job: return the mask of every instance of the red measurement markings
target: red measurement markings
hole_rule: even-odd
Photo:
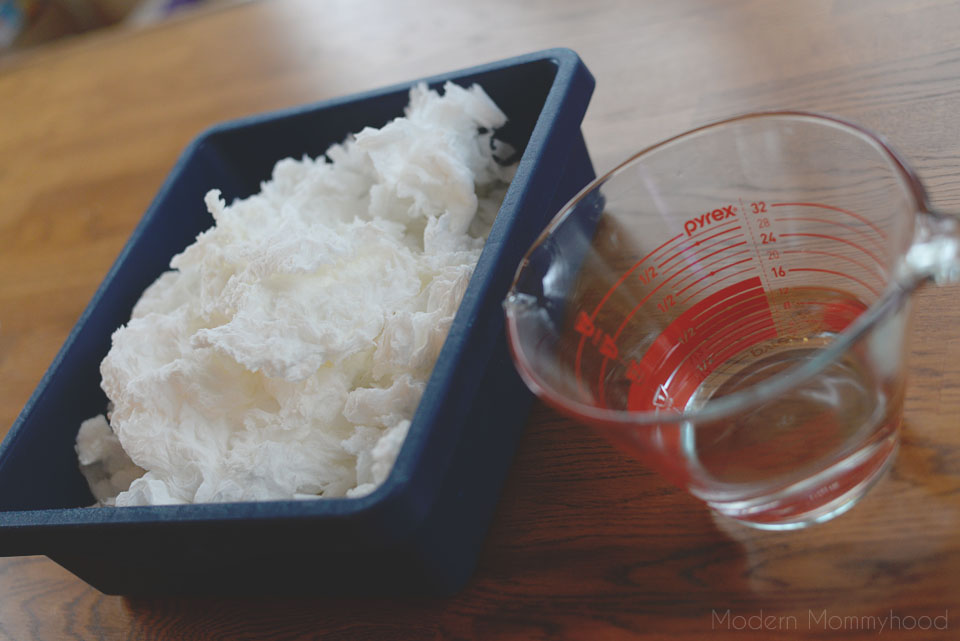
[[[874,261],[883,269],[884,265],[875,255],[865,248],[857,243],[831,235],[801,232],[780,233],[780,238],[791,237],[796,237],[819,238],[829,240],[833,240],[847,245],[859,250],[868,256]]]
[[[674,237],[666,241],[651,251],[620,276],[616,283],[606,292],[588,318],[591,327],[598,313],[619,286],[623,284],[629,276],[655,254],[669,245],[683,237],[683,234],[679,234]],[[582,361],[583,349],[587,339],[591,337],[581,332],[581,336],[575,357],[575,376],[579,386],[583,387],[582,374]],[[582,320],[578,316],[578,321]]]
[[[625,272],[617,281],[605,294],[599,302],[591,315],[591,319],[594,319],[599,311],[612,295],[615,290],[638,268],[651,257],[665,247],[683,237],[683,233],[678,235],[668,240],[650,252]]]
[[[696,353],[691,354],[688,362],[684,362],[678,369],[674,370],[669,382],[662,384],[664,389],[661,393],[672,400],[676,409],[682,409],[703,382],[716,368],[728,359],[760,342],[777,338],[777,332],[771,320],[751,327],[741,327],[723,336],[725,341],[720,350],[698,358]],[[650,393],[644,390],[639,390],[635,393],[632,386],[628,398],[628,406],[632,411],[651,409],[649,400],[644,406],[644,397]]]
[[[810,308],[815,308],[820,310],[821,329],[838,333],[843,331],[858,317],[868,309],[868,305],[857,299],[845,299],[837,300],[833,299],[823,300],[808,300],[794,301],[793,305]],[[832,295],[836,295],[837,290],[825,287],[804,287],[804,291],[817,290],[827,292]]]
[[[625,317],[615,332],[612,336],[614,340],[617,340],[622,332],[632,319],[639,309],[647,303],[653,295],[657,293],[660,289],[666,285],[681,272],[676,272],[667,278],[651,291],[638,303],[637,303]],[[673,296],[671,294],[670,297],[674,302],[670,304],[670,308],[677,305]],[[729,276],[717,281],[717,283],[730,277]],[[742,271],[748,271],[753,268],[749,268]]]
[[[770,264],[771,272],[767,271],[764,261],[774,261],[780,259],[780,245],[773,245],[777,240],[770,225],[769,213],[766,201],[757,201],[749,203],[752,214],[763,214],[760,218],[752,216],[747,219],[754,224],[747,224],[747,230],[757,251],[758,265],[758,273],[765,285],[767,291],[772,293],[775,289],[770,273],[776,278],[787,275],[779,264]],[[785,320],[792,323],[789,316],[785,319],[781,313],[776,313],[777,322],[783,324]],[[779,287],[781,294],[787,292],[785,288]],[[759,232],[762,227],[770,230],[767,232]],[[764,250],[760,245],[769,245]],[[744,202],[740,198],[741,208]]]
[[[806,254],[821,255],[843,260],[854,264],[861,268],[869,274],[883,281],[885,280],[885,274],[881,273],[865,264],[851,257],[840,254],[818,250],[800,249],[792,249],[788,250],[783,250],[782,254]]]
[[[705,337],[722,336],[721,330],[725,327],[732,324],[738,324],[746,327],[751,325],[756,320],[771,320],[771,310],[768,299],[764,291],[752,290],[726,300],[691,320],[696,335]]]
[[[667,264],[687,251],[694,248],[698,247],[707,241],[725,234],[741,229],[740,225],[736,226],[697,241],[688,245],[674,254],[669,258],[657,265],[658,269],[662,269]],[[708,231],[713,231],[720,227],[738,222],[739,221],[729,221],[731,222],[719,224]],[[693,236],[690,238],[698,238],[698,236]]]
[[[886,239],[886,235],[868,219],[852,211],[820,203],[800,202],[787,202],[783,203],[771,203],[771,207],[806,207],[823,209],[838,212],[852,217],[867,225],[877,234],[883,239]]]
[[[769,309],[757,311],[742,319],[732,319],[725,325],[717,325],[707,337],[700,349],[708,361],[716,365],[722,364],[729,356],[737,353],[744,347],[741,343],[759,335],[766,337],[772,332],[773,337],[777,337],[776,327]],[[707,374],[712,372],[715,367],[703,372]]]
[[[727,245],[709,253],[701,257],[697,257],[694,255],[688,256],[688,261],[686,262],[670,275],[671,279],[687,271],[701,266],[702,261],[727,251],[747,244],[746,240],[740,242]],[[682,278],[673,285],[674,289],[683,281],[690,277],[695,271]],[[703,248],[703,251],[707,251],[716,245],[716,244]],[[720,259],[720,261],[730,258],[727,256]]]
[[[685,281],[693,276],[702,272],[706,269],[721,262],[746,254],[750,254],[753,250],[749,249],[745,249],[717,259],[708,263],[701,264],[702,259],[692,265],[698,268],[689,274],[675,283],[674,288],[680,285]]]
[[[634,368],[644,375],[638,376],[630,388],[628,404],[629,409],[650,409],[654,407],[673,407],[680,410],[696,388],[716,366],[737,352],[776,333],[768,302],[759,277],[755,276],[730,285],[698,302],[672,322],[650,347]]]
[[[746,240],[739,242],[731,242],[743,237],[742,233],[735,236],[724,239],[703,247],[696,251],[684,257],[684,260],[660,272],[666,274],[671,273],[671,269],[674,270],[671,276],[679,275],[679,273],[701,266],[703,260],[731,249],[747,244]],[[724,245],[715,251],[710,251],[719,245]],[[700,252],[709,252],[702,256],[696,255]]]
[[[682,305],[693,299],[706,290],[724,281],[749,272],[755,272],[756,268],[752,266],[745,269],[735,272],[708,284],[687,297],[680,304]]]
[[[777,337],[774,322],[768,310],[768,314],[758,314],[749,322],[732,322],[726,326],[719,328],[710,335],[698,349],[702,351],[705,361],[713,365],[709,369],[699,368],[703,375],[699,380],[701,381],[728,358],[736,354],[759,340]]]
[[[659,371],[661,364],[669,358],[676,350],[686,347],[685,353],[691,351],[691,339],[700,344],[703,339],[698,340],[698,336],[704,336],[700,329],[713,318],[723,318],[727,304],[732,303],[739,306],[757,301],[765,303],[766,299],[762,286],[758,286],[759,279],[755,278],[741,281],[709,296],[695,305],[679,316],[662,332],[646,351],[640,363],[642,370],[646,373],[653,373]]]
[[[631,310],[626,316],[610,339],[616,350],[616,343],[619,339],[620,335],[636,313],[646,302],[674,277],[672,276],[665,280],[650,292],[635,306]],[[605,381],[606,377],[606,369],[612,357],[608,354],[603,354],[603,358],[597,379],[597,388],[600,399],[604,398]],[[657,305],[664,311],[664,307],[671,307],[675,306],[673,295],[667,295],[662,302]],[[576,364],[577,370],[578,382],[580,376],[579,359]],[[581,352],[578,350],[578,360]]]
[[[610,358],[617,358],[617,349],[615,344],[609,335],[600,328],[596,326],[585,312],[580,311],[575,322],[575,331],[579,333],[584,340],[588,339],[601,353]]]
[[[776,337],[775,327],[770,308],[765,297],[748,306],[749,312],[735,314],[725,313],[709,320],[700,328],[696,330],[696,334],[703,337],[702,342],[691,352],[689,357],[697,359],[700,363],[707,363],[718,365],[731,355],[738,352],[743,346],[733,347],[759,333],[766,337],[771,329]],[[683,358],[674,363],[667,363],[660,372],[674,372],[685,364],[686,359]],[[705,375],[713,371],[713,367],[706,369],[699,367]],[[730,354],[726,354],[729,349],[733,350]]]
[[[749,257],[738,261],[734,262],[714,270],[710,271],[680,290],[676,292],[677,296],[682,294],[689,289],[707,278],[713,277],[720,272],[733,267],[752,261],[754,257]]]
[[[715,334],[724,327],[732,323],[736,323],[746,326],[755,320],[769,316],[771,312],[769,303],[766,296],[752,298],[733,309],[729,309],[707,318],[694,328],[697,336],[709,336]]]
[[[850,279],[858,283],[876,296],[880,294],[872,287],[863,281],[847,273],[831,270],[815,268],[790,268],[787,272],[816,272],[830,274]]]
[[[631,310],[626,316],[612,336],[614,343],[618,340],[622,332],[630,322],[639,309],[649,301],[651,297],[655,294],[681,272],[676,272],[665,280],[655,288],[635,306]],[[609,358],[605,356],[601,364],[598,379],[598,390],[603,390]],[[668,294],[660,305],[671,307],[684,304],[693,297],[690,297],[681,302],[677,302],[673,294]],[[751,267],[734,273],[726,277],[719,279],[714,283],[698,291],[702,291],[715,284],[732,277],[755,269]],[[736,263],[737,264],[752,260],[752,257]],[[684,314],[691,313],[688,309]],[[715,270],[714,274],[721,270]],[[661,311],[667,311],[662,308]]]
[[[797,217],[788,216],[786,217],[780,217],[773,219],[777,222],[807,222],[820,223],[837,226],[858,235],[865,241],[870,243],[874,250],[884,251],[878,240],[861,229],[833,220],[817,218]]]
[[[697,330],[713,316],[729,308],[734,308],[753,301],[767,301],[762,285],[755,288],[752,283],[757,277],[753,279],[747,279],[708,296],[691,308],[701,312],[691,314],[691,322]]]

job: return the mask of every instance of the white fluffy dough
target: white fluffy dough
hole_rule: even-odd
[[[281,160],[259,194],[227,205],[215,189],[205,199],[216,224],[171,261],[171,268],[143,293],[128,324],[114,332],[112,348],[101,365],[102,386],[110,401],[109,422],[101,415],[84,422],[77,439],[78,460],[100,505],[136,505],[363,496],[384,481],[392,466],[514,170],[495,161],[500,149],[489,133],[506,122],[504,114],[478,86],[467,89],[448,83],[442,96],[424,86],[413,88],[405,115],[378,129],[368,128],[327,151],[326,157]]]

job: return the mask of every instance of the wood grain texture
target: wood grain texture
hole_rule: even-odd
[[[183,147],[204,127],[227,118],[322,99],[552,46],[575,48],[599,81],[583,127],[597,170],[606,170],[641,147],[705,121],[760,108],[789,107],[834,113],[880,131],[914,163],[937,207],[960,212],[960,4],[930,0],[678,0],[663,2],[549,0],[480,2],[413,0],[273,0],[185,19],[140,32],[116,31],[87,36],[0,62],[0,431],[13,421]],[[462,594],[443,600],[325,600],[127,599],[103,596],[43,557],[0,559],[0,639],[627,639],[877,639],[867,617],[900,617],[900,628],[880,638],[952,639],[960,627],[960,305],[956,287],[923,290],[916,298],[904,443],[894,470],[850,514],[808,531],[779,534],[752,531],[712,517],[700,504],[623,457],[592,433],[540,406],[532,414],[476,575]],[[716,619],[729,610],[731,617],[780,616],[765,631],[738,630]],[[950,631],[902,630],[909,617],[946,615]]]

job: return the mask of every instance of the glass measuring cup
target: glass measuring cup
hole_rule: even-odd
[[[888,467],[898,447],[905,383],[905,347],[911,291],[927,280],[956,281],[959,275],[957,219],[929,211],[921,182],[893,150],[872,133],[834,118],[795,111],[746,115],[693,130],[642,151],[591,184],[561,210],[524,257],[504,305],[511,351],[524,381],[548,404],[589,425],[724,515],[766,529],[792,529],[831,518],[852,506]]]

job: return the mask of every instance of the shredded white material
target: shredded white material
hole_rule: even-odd
[[[489,133],[507,120],[479,85],[466,89],[448,82],[443,96],[422,86],[412,89],[406,114],[380,129],[367,128],[317,159],[281,160],[259,194],[226,205],[217,189],[207,193],[206,204],[215,221],[141,297],[128,324],[114,332],[112,348],[101,366],[102,386],[110,400],[109,423],[102,415],[83,422],[77,437],[78,459],[98,503],[115,506],[367,495],[383,482],[391,469],[512,174],[495,160],[501,150]]]

